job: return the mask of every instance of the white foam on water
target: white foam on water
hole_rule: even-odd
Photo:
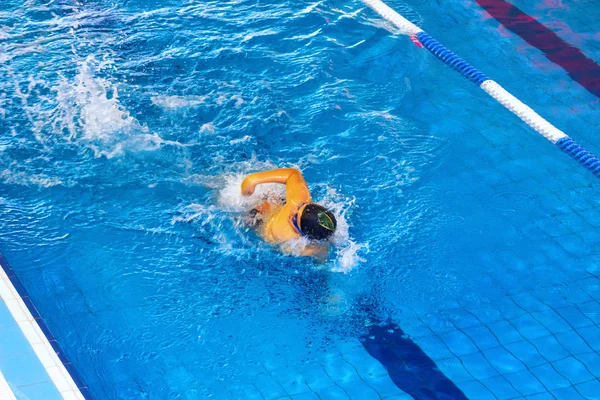
[[[227,100],[227,96],[222,94],[216,100],[216,104],[220,106],[224,104]]]
[[[210,122],[203,124],[200,128],[200,133],[204,133],[213,134],[215,131],[215,127],[213,123],[211,122]]]
[[[0,116],[2,119],[6,118],[6,110],[4,109],[4,105],[8,103],[8,101],[6,98],[6,93],[0,93]]]
[[[152,96],[151,100],[153,104],[164,109],[168,111],[177,109],[197,106],[203,104],[207,98],[207,96]]]
[[[52,89],[56,92],[56,105],[52,121],[54,134],[61,134],[68,132],[67,140],[83,144],[93,150],[98,157],[103,156],[110,158],[118,156],[128,152],[150,151],[158,149],[164,142],[160,136],[150,133],[147,127],[143,125],[122,106],[119,100],[118,86],[114,83],[97,75],[102,71],[112,66],[110,59],[99,61],[92,55],[79,63],[77,73],[73,80],[69,80],[63,77],[58,85]]]
[[[0,172],[0,178],[4,184],[10,184],[24,186],[34,186],[47,188],[57,186],[70,186],[70,184],[65,184],[60,178],[49,176],[42,174],[32,174],[22,171],[14,171],[10,169],[5,169]]]
[[[368,252],[368,244],[355,243],[352,239],[348,239],[346,244],[338,249],[336,250],[337,256],[331,270],[334,272],[338,272],[349,273],[360,263],[366,262],[366,260],[359,255],[359,253]]]
[[[129,130],[137,128],[144,130],[135,118],[131,117],[127,111],[120,105],[118,88],[106,79],[94,76],[94,68],[97,72],[100,68],[96,63],[95,56],[90,56],[79,65],[77,74],[73,82],[63,79],[57,89],[58,102],[64,105],[65,110],[69,110],[72,103],[79,108],[79,115],[84,138],[89,139],[103,138],[117,131],[124,130]],[[79,132],[71,131],[72,137],[78,136]]]
[[[246,135],[241,138],[237,139],[233,139],[228,142],[232,145],[240,143],[244,143],[252,141],[253,137],[248,135]]]
[[[181,214],[173,217],[171,221],[171,224],[181,223],[179,222],[187,223],[200,220],[202,225],[208,224],[213,220],[215,216],[215,212],[218,211],[214,206],[207,206],[203,204],[193,203],[186,206],[181,210]]]
[[[237,108],[240,108],[245,101],[240,95],[235,95],[231,97],[230,100],[233,101],[235,100],[235,104],[233,105]]]
[[[333,188],[327,186],[327,195],[319,203],[331,210],[336,217],[337,223],[337,228],[331,240],[335,247],[336,255],[331,268],[332,272],[338,272],[349,273],[358,265],[366,260],[360,256],[360,253],[368,252],[368,243],[356,243],[350,235],[348,221],[346,217],[348,211],[355,207],[356,199],[343,196]]]

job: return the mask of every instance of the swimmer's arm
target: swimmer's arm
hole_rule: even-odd
[[[325,244],[319,243],[311,243],[304,248],[300,254],[303,256],[313,257],[317,261],[323,263],[327,261],[329,251],[329,247]]]
[[[299,170],[292,168],[281,168],[262,172],[254,173],[245,178],[241,186],[242,194],[247,195],[253,194],[256,186],[260,184],[269,183],[275,183],[286,184],[287,197],[287,201],[296,203],[303,202],[310,202],[311,200],[309,189],[302,175]]]
[[[245,178],[241,186],[243,195],[251,195],[254,191],[256,186],[260,184],[271,183],[276,183],[285,184],[290,177],[295,173],[300,174],[298,170],[290,168],[280,168],[282,169],[277,169],[261,172],[251,174]]]

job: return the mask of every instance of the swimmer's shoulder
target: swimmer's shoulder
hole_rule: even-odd
[[[291,223],[291,218],[296,209],[293,205],[288,203],[283,206],[269,221],[266,227],[268,231],[266,233],[268,238],[272,239],[273,242],[284,242],[289,240],[298,238],[299,235]]]

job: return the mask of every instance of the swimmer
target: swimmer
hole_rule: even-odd
[[[324,207],[312,202],[310,193],[307,184],[302,175],[297,169],[289,168],[281,168],[252,174],[246,177],[241,185],[242,195],[249,196],[253,194],[257,185],[268,183],[278,183],[286,185],[286,200],[281,202],[265,202],[257,206],[250,214],[256,221],[261,235],[268,243],[282,243],[305,236],[310,242],[300,255],[312,256],[322,260],[327,258],[328,249],[327,240],[334,234],[337,224],[335,216]]]

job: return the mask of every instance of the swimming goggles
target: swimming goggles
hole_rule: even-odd
[[[305,205],[308,204],[303,202],[297,207],[296,211],[292,217],[292,223],[295,228],[301,235],[302,236],[307,236],[302,230],[298,221],[298,213],[301,208]]]

